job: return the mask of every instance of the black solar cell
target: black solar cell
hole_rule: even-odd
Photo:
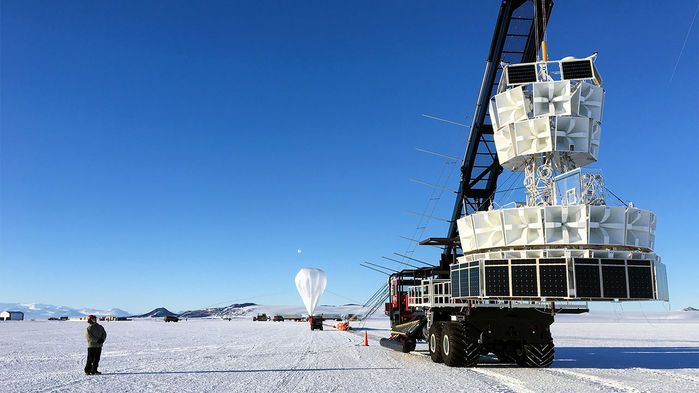
[[[592,79],[593,77],[592,61],[588,59],[583,60],[577,60],[571,61],[561,62],[562,79],[568,80],[581,79]]]
[[[516,84],[536,82],[536,66],[533,64],[527,64],[525,65],[512,65],[507,68],[507,79],[509,84]]]

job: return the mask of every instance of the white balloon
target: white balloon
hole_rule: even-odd
[[[296,286],[309,315],[312,316],[320,298],[325,289],[327,282],[326,273],[322,270],[315,268],[302,268],[297,274],[295,278]]]

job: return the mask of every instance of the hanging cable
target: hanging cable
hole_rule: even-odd
[[[628,203],[623,200],[615,194],[615,193],[605,186],[605,190],[612,194],[616,199],[622,203],[622,205],[627,206],[628,206]]]
[[[534,39],[535,45],[536,59],[537,63],[540,59],[539,53],[540,45],[538,24],[538,9],[537,0],[533,0],[534,10],[534,35],[535,35]]]

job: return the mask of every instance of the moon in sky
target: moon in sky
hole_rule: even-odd
[[[302,250],[301,249],[297,249],[297,253],[300,254],[302,253]]]

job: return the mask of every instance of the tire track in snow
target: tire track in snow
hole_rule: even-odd
[[[301,355],[297,357],[294,363],[289,367],[289,370],[283,372],[283,374],[280,379],[279,383],[277,383],[272,391],[287,391],[286,387],[288,386],[295,375],[296,371],[303,362],[305,362],[311,352],[311,348],[314,346],[315,338],[315,335],[305,336],[310,338],[304,341],[304,349],[301,353]]]
[[[484,375],[493,378],[507,386],[511,391],[521,393],[535,393],[526,387],[526,383],[519,379],[493,371],[489,369],[485,368],[474,367],[469,369],[470,371]]]
[[[605,391],[633,393],[641,393],[641,391],[631,386],[626,385],[619,381],[613,380],[579,372],[563,369],[545,369],[546,372],[555,373],[566,375],[584,381],[593,383],[597,385],[601,388],[606,388]]]
[[[405,356],[409,356],[420,360],[423,367],[428,369],[424,372],[434,373],[436,368],[444,368],[443,373],[439,374],[441,378],[447,377],[451,383],[445,383],[444,386],[461,386],[465,379],[469,382],[476,382],[483,385],[488,389],[478,388],[482,391],[501,393],[535,393],[526,388],[523,381],[511,377],[503,376],[493,372],[486,371],[482,369],[472,368],[450,367],[442,363],[435,363],[431,360],[430,356],[419,352],[412,352],[405,354],[386,348],[385,348],[394,360],[405,365]],[[468,385],[466,387],[476,390],[477,387]],[[448,376],[444,373],[448,373]]]
[[[637,371],[648,374],[655,375],[660,375],[668,377],[675,379],[684,379],[684,380],[699,384],[699,377],[695,377],[688,375],[672,372],[663,370],[640,368],[632,368],[632,370]]]

